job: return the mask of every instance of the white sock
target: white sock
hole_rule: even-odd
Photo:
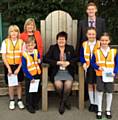
[[[95,93],[95,97],[94,104],[97,105],[98,105],[98,95],[96,90]]]
[[[90,104],[94,104],[93,91],[92,91],[87,92],[89,93]]]
[[[112,98],[113,97],[112,93],[106,93],[106,111],[110,111],[111,110]]]
[[[103,92],[97,92],[98,104],[98,111],[102,111],[102,104]]]

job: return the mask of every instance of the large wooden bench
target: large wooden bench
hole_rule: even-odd
[[[50,45],[56,43],[56,36],[58,32],[62,31],[66,31],[68,34],[68,38],[67,42],[75,47],[76,46],[77,36],[77,20],[73,20],[71,16],[66,12],[59,10],[55,11],[54,11],[47,16],[45,20],[41,20],[41,33],[43,41],[44,47],[44,54],[46,53],[49,48]],[[55,90],[53,84],[49,81],[48,74],[48,66],[50,66],[46,64],[42,64],[42,109],[43,111],[47,111],[48,109],[48,91],[53,91]],[[78,104],[80,109],[82,110],[84,107],[84,74],[82,66],[78,62],[78,72],[81,72],[76,75],[72,88],[72,90],[76,90],[78,93]]]

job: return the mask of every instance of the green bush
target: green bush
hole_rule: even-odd
[[[85,7],[88,1],[89,0],[11,0],[14,2],[9,2],[9,6],[8,9],[3,10],[3,17],[4,21],[9,21],[10,24],[16,24],[20,27],[21,31],[23,30],[23,26],[26,19],[30,17],[33,17],[36,21],[37,26],[39,29],[40,25],[40,20],[45,19],[46,16],[52,11],[60,9],[68,12],[73,18],[74,19],[79,19],[79,20],[85,17]],[[118,44],[118,35],[117,37],[118,29],[118,11],[117,13],[118,5],[118,0],[91,0],[97,3],[98,9],[98,15],[106,19],[106,25],[108,30],[111,34],[113,39],[112,43],[114,44]]]

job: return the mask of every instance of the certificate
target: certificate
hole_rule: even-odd
[[[18,84],[18,79],[17,75],[13,74],[9,75],[8,76],[8,86],[17,86]]]
[[[102,76],[103,82],[113,82],[114,81],[113,70],[114,69],[108,68],[104,68],[104,71],[102,71]]]
[[[30,84],[29,91],[30,93],[34,92],[38,92],[38,90],[40,79],[34,79],[36,80],[32,83],[31,81]]]

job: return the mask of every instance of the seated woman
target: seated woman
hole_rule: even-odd
[[[49,63],[51,69],[48,71],[52,74],[50,74],[51,80],[53,80],[54,84],[56,90],[59,95],[60,99],[59,113],[62,114],[65,112],[65,108],[70,109],[71,109],[70,103],[68,101],[69,96],[71,91],[73,80],[75,68],[75,64],[74,60],[75,56],[75,52],[73,46],[69,45],[67,45],[67,33],[62,31],[57,34],[56,39],[57,40],[55,45],[51,45],[48,51],[44,57],[44,62]]]

